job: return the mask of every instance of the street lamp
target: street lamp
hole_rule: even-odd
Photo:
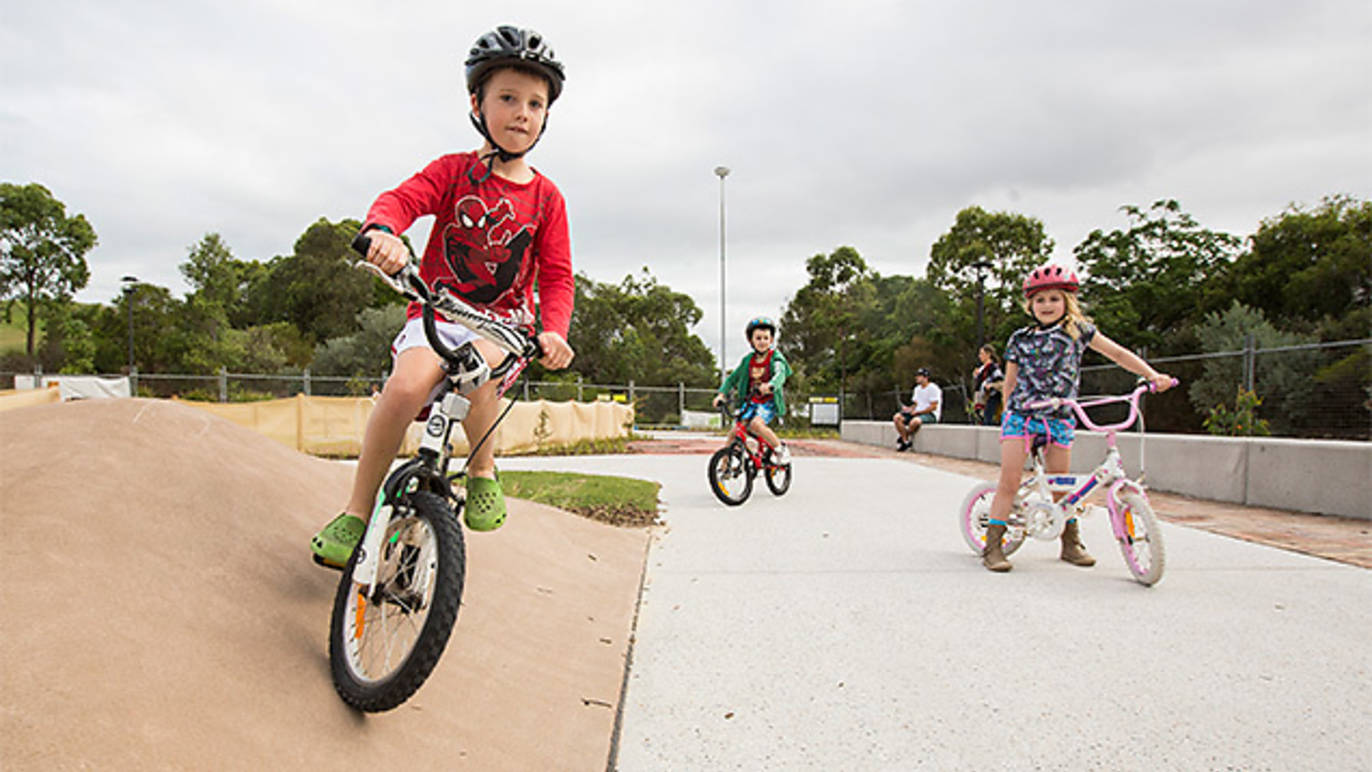
[[[720,178],[720,298],[721,316],[720,321],[721,333],[721,348],[720,352],[721,374],[729,373],[726,347],[725,260],[725,177],[730,173],[730,169],[724,166],[716,166],[713,172]]]
[[[990,261],[976,261],[969,266],[977,270],[977,296],[976,319],[976,330],[977,348],[980,349],[984,342],[983,331],[983,321],[984,271],[994,267]]]
[[[132,302],[133,292],[138,281],[137,277],[130,275],[125,275],[121,279],[127,312],[128,338],[128,362],[129,374],[132,378],[134,372],[134,338],[132,312]]]

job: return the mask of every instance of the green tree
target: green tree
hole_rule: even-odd
[[[796,372],[796,385],[801,388],[834,390],[847,385],[848,368],[865,356],[860,347],[868,336],[861,335],[863,311],[871,309],[875,299],[874,275],[855,248],[844,245],[827,255],[815,254],[805,262],[810,279],[789,299],[780,321],[779,346]]]
[[[602,383],[636,383],[650,385],[684,384],[697,387],[716,385],[712,353],[690,329],[701,320],[702,313],[691,297],[659,283],[645,267],[639,276],[628,275],[618,285],[597,282],[582,274],[577,275],[576,297],[568,341],[577,354],[572,367],[589,381]]]
[[[1259,355],[1254,362],[1254,391],[1261,403],[1266,405],[1265,415],[1276,434],[1290,434],[1308,419],[1315,405],[1311,398],[1316,386],[1315,374],[1319,368],[1320,354],[1312,350],[1293,350]],[[1311,338],[1278,330],[1258,311],[1235,302],[1227,311],[1208,314],[1197,328],[1197,335],[1205,354],[1233,353],[1243,351],[1251,335],[1256,349],[1272,349],[1314,342]],[[1208,415],[1216,405],[1225,404],[1234,397],[1237,389],[1245,388],[1242,355],[1206,358],[1202,366],[1202,376],[1190,384],[1187,395],[1199,415]]]
[[[1048,261],[1056,245],[1039,219],[1015,212],[988,212],[978,206],[970,206],[957,213],[953,226],[932,245],[926,275],[931,285],[943,293],[946,300],[940,308],[940,326],[931,328],[925,325],[911,340],[899,360],[912,371],[914,361],[925,359],[919,366],[931,366],[936,380],[946,383],[951,380],[965,381],[970,370],[976,365],[978,276],[982,282],[982,342],[991,342],[1001,348],[1015,328],[1022,325],[1025,319],[1020,307],[1020,289],[1024,275]],[[932,367],[929,358],[937,361]]]
[[[71,303],[48,303],[44,309],[42,342],[38,352],[38,358],[45,372],[56,372],[74,374],[88,374],[96,371],[94,361],[97,346],[91,325],[85,320],[81,304]]]
[[[65,205],[52,196],[49,190],[36,182],[21,186],[0,182],[0,297],[9,303],[18,298],[24,302],[27,320],[26,354],[34,357],[39,309],[45,303],[67,300],[74,292],[86,286],[90,274],[84,255],[98,242],[95,232],[82,214],[67,216]]]
[[[370,273],[354,267],[356,256],[349,245],[361,224],[347,219],[334,224],[321,217],[298,238],[291,256],[274,258],[268,265],[268,274],[256,276],[252,284],[250,305],[257,323],[284,321],[294,324],[312,340],[318,343],[357,332],[357,315],[363,308],[370,307],[379,296],[374,289],[375,280]]]
[[[1221,284],[1227,296],[1287,326],[1297,323],[1309,330],[1321,322],[1336,337],[1365,338],[1369,329],[1369,309],[1372,305],[1372,201],[1357,201],[1347,196],[1328,196],[1311,212],[1294,205],[1281,215],[1263,221],[1251,239],[1249,249],[1234,261]]]
[[[1001,310],[1015,298],[1023,276],[1048,260],[1054,248],[1054,241],[1047,236],[1042,222],[1036,218],[1012,212],[988,212],[975,205],[959,211],[952,227],[935,242],[930,251],[930,260],[925,275],[934,286],[959,298],[975,297],[977,281],[974,264],[984,261],[992,264],[984,273],[988,306]]]
[[[331,339],[315,348],[311,371],[317,374],[375,379],[391,368],[390,343],[407,319],[404,305],[391,305],[383,308],[367,308],[358,313],[358,331],[352,334]]]
[[[1189,342],[1177,335],[1179,327],[1198,321],[1203,311],[1204,285],[1227,267],[1242,242],[1232,235],[1203,228],[1174,200],[1158,200],[1146,211],[1130,204],[1120,208],[1130,220],[1129,228],[1106,233],[1095,229],[1074,250],[1075,257],[1084,270],[1083,295],[1089,303],[1089,312],[1106,335],[1135,350],[1145,347],[1153,354],[1187,346]]]

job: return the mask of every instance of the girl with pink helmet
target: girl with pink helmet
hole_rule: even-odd
[[[1081,358],[1089,347],[1128,370],[1153,382],[1159,392],[1172,387],[1172,377],[1158,372],[1139,356],[1100,333],[1082,311],[1077,296],[1079,281],[1074,271],[1048,263],[1030,272],[1023,281],[1024,307],[1035,323],[1014,332],[1006,345],[1001,438],[1001,464],[998,487],[992,503],[982,564],[990,571],[1005,572],[1012,568],[1001,547],[1007,521],[1034,436],[1046,437],[1045,462],[1047,472],[1068,472],[1076,422],[1070,409],[1030,410],[1027,405],[1055,398],[1076,398],[1079,385]],[[1081,542],[1076,519],[1069,521],[1061,536],[1061,560],[1080,566],[1092,566],[1096,562]]]

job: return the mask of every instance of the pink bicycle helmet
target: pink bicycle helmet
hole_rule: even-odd
[[[1023,291],[1026,298],[1030,297],[1036,292],[1048,289],[1059,289],[1076,293],[1079,288],[1079,281],[1075,272],[1054,264],[1046,264],[1030,272],[1023,282]]]

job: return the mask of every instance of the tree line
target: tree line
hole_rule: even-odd
[[[289,253],[263,261],[237,258],[220,234],[208,233],[188,250],[180,270],[191,289],[182,299],[152,283],[134,283],[107,304],[75,303],[71,298],[90,278],[84,255],[98,243],[94,227],[38,184],[0,184],[0,291],[6,322],[24,328],[25,350],[3,354],[0,371],[111,372],[127,370],[128,324],[133,322],[134,360],[140,372],[207,374],[220,371],[336,375],[372,380],[389,368],[389,343],[404,316],[403,302],[367,273],[354,269],[350,241],[361,223],[321,218],[307,227]],[[1245,335],[1265,346],[1367,338],[1372,330],[1372,203],[1334,194],[1311,208],[1297,205],[1260,222],[1255,232],[1242,237],[1205,228],[1172,199],[1122,207],[1125,227],[1094,231],[1072,249],[1087,311],[1110,337],[1151,357],[1242,348]],[[932,246],[924,276],[881,275],[848,245],[806,260],[808,281],[788,298],[780,316],[781,346],[797,372],[792,383],[798,394],[908,390],[915,368],[929,366],[940,383],[965,379],[982,339],[999,345],[1028,320],[1020,301],[1020,280],[1030,269],[1049,260],[1056,246],[1040,219],[968,206]],[[570,342],[578,354],[570,373],[533,373],[548,380],[712,387],[719,379],[712,353],[693,329],[703,315],[695,300],[662,284],[646,269],[609,284],[578,273]],[[1362,411],[1372,383],[1366,346],[1302,375],[1306,392],[1319,382],[1356,396],[1347,408]],[[1198,406],[1235,396],[1217,391],[1191,395]]]

